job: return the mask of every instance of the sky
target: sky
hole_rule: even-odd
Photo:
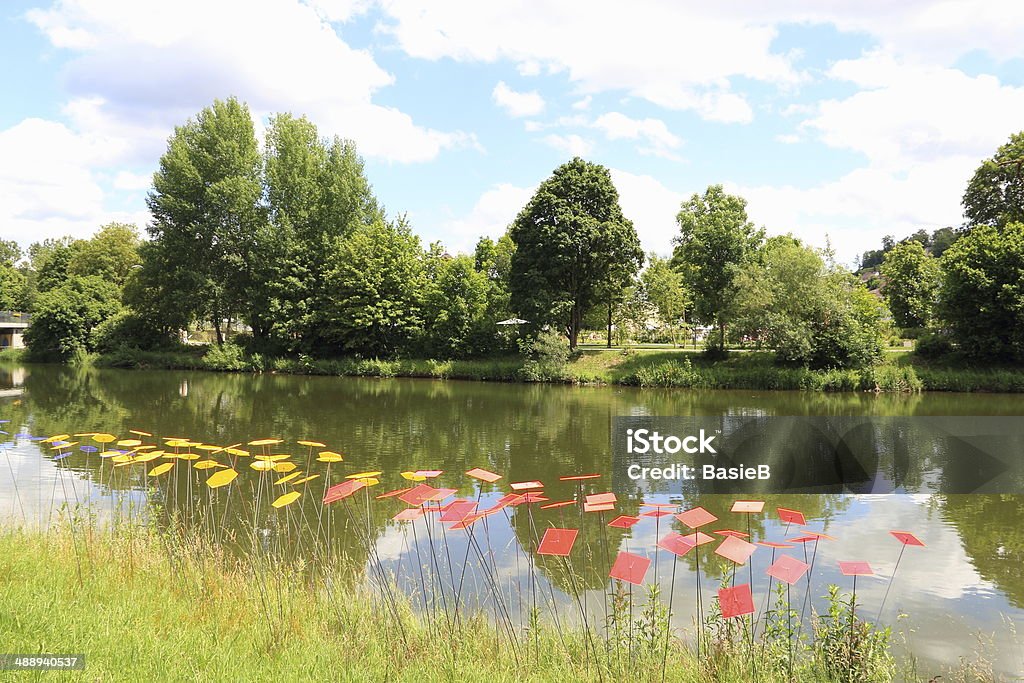
[[[749,218],[772,234],[790,233],[817,247],[830,244],[844,264],[885,236],[962,224],[962,192],[973,170],[1024,123],[1024,3],[904,0],[723,2],[572,0],[325,0],[17,1],[0,3],[0,237],[29,243],[68,234],[83,238],[113,219],[147,225],[145,197],[171,131],[216,98],[235,96],[249,103],[259,136],[269,114],[287,111],[308,116],[324,135],[354,139],[375,192],[391,217],[404,213],[424,242],[440,241],[451,251],[470,251],[480,235],[499,237],[545,177],[576,154],[610,168],[625,215],[633,221],[645,250],[670,254],[680,202],[716,183],[747,199]]]

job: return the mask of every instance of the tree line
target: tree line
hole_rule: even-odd
[[[830,250],[814,248],[789,235],[768,237],[748,219],[745,201],[715,184],[681,203],[671,257],[644,254],[632,222],[624,215],[609,170],[576,157],[553,171],[499,239],[481,238],[472,254],[449,254],[441,243],[422,244],[404,215],[389,216],[375,197],[354,143],[341,138],[324,138],[308,118],[285,113],[270,116],[261,148],[247,105],[233,98],[216,102],[173,130],[146,199],[152,217],[143,240],[133,226],[109,224],[88,240],[49,240],[30,246],[26,261],[15,243],[0,243],[0,309],[21,309],[34,314],[26,340],[33,356],[63,360],[83,351],[174,348],[180,330],[202,324],[219,344],[242,325],[248,333],[232,337],[252,352],[315,356],[464,358],[512,352],[544,333],[561,335],[574,350],[584,329],[604,329],[610,345],[613,330],[660,330],[674,341],[700,330],[709,354],[722,355],[734,343],[773,350],[778,361],[818,367],[863,367],[876,361],[893,326],[931,329],[930,345],[980,358],[1024,358],[1024,332],[1020,324],[1024,243],[1020,162],[1024,154],[1024,135],[1018,134],[980,166],[963,196],[968,223],[960,228],[918,233],[898,243],[888,237],[879,251],[865,253],[861,264],[878,265],[882,297],[865,285],[865,279],[836,263]],[[496,323],[512,316],[526,319],[511,332]]]

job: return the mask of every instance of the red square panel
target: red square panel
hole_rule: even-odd
[[[608,523],[608,527],[625,528],[629,528],[639,522],[639,517],[625,515],[621,515]]]
[[[651,562],[649,558],[623,551],[619,553],[609,573],[609,577],[637,585],[641,585]]]
[[[609,492],[607,493],[593,494],[585,496],[585,502],[594,505],[615,503],[617,499],[614,493]]]
[[[786,548],[790,548],[794,545],[787,543],[781,543],[762,541],[757,541],[756,544],[766,547],[779,549]]]
[[[715,549],[715,553],[737,564],[745,564],[749,557],[756,549],[755,545],[734,536],[728,536],[719,547]]]
[[[698,531],[683,537],[683,538],[692,545],[698,546],[713,542],[715,539],[711,536]]]
[[[718,518],[706,510],[702,507],[696,507],[675,516],[684,524],[692,529],[696,529],[707,524],[717,520]]]
[[[501,479],[501,475],[479,468],[474,468],[466,472],[467,475],[486,482],[491,483]]]
[[[517,482],[511,483],[510,486],[513,490],[518,491],[524,490],[539,489],[543,488],[543,485],[540,481],[532,480],[531,481]]]
[[[754,613],[754,608],[750,584],[744,584],[730,588],[719,589],[718,594],[721,612],[723,618],[730,618]]]
[[[417,476],[421,476],[425,478],[434,478],[442,474],[442,470],[418,470],[413,473]]]
[[[765,504],[764,501],[749,501],[741,500],[739,501],[735,501],[730,511],[736,513],[758,513],[762,512]]]
[[[577,502],[573,500],[569,500],[567,501],[562,501],[547,503],[541,506],[541,509],[551,509],[563,507],[573,505]]]
[[[354,479],[344,481],[329,488],[325,493],[323,504],[329,504],[347,498],[360,489],[366,486],[363,480]]]
[[[455,501],[447,506],[440,518],[440,522],[456,522],[460,521],[477,509],[477,503],[473,501]]]
[[[688,540],[689,538],[675,532],[670,532],[657,542],[657,546],[678,556],[684,555],[694,547],[692,540]]]
[[[804,514],[801,512],[796,510],[778,507],[777,512],[781,521],[787,524],[796,524],[802,526],[806,524],[806,520]]]
[[[730,529],[725,529],[721,530],[716,530],[712,532],[721,536],[734,536],[738,538],[749,538],[749,535],[743,532]]]
[[[537,550],[537,554],[544,555],[566,556],[570,553],[578,534],[578,530],[572,529],[549,528],[546,531]]]
[[[579,481],[592,479],[599,478],[602,474],[586,474],[582,475],[571,475],[558,477],[562,481]]]
[[[768,575],[786,583],[791,585],[797,582],[806,572],[809,568],[809,564],[800,561],[788,555],[782,555],[765,571]]]
[[[427,484],[422,483],[404,493],[398,496],[399,500],[411,506],[418,506],[429,500],[436,493],[437,489]]]
[[[377,496],[376,497],[377,500],[384,499],[400,495],[410,490],[410,488],[403,488],[401,489],[393,490]]]
[[[839,562],[839,566],[842,574],[848,576],[873,575],[874,573],[868,562],[860,561],[848,561],[846,562]]]
[[[411,521],[419,518],[423,516],[425,512],[423,508],[417,507],[412,508],[407,508],[401,511],[392,518],[397,521]]]
[[[890,531],[889,533],[902,543],[908,545],[924,547],[926,545],[912,533],[904,531]]]
[[[641,517],[661,518],[660,517],[671,515],[672,513],[666,510],[656,509],[641,513]]]
[[[584,512],[598,512],[609,511],[614,510],[614,503],[607,503],[595,504],[584,502]]]

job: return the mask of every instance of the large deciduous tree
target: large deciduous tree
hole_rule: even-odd
[[[222,321],[245,311],[257,266],[256,259],[266,252],[259,248],[258,240],[265,217],[261,202],[261,160],[248,107],[234,98],[216,101],[185,124],[176,128],[160,161],[147,202],[153,218],[148,230],[155,247],[150,253],[162,276],[157,282],[162,296],[179,300],[194,318],[204,318],[213,324],[219,342],[223,342]]]
[[[673,264],[682,274],[692,297],[697,320],[717,328],[713,349],[724,354],[726,339],[726,328],[735,313],[734,303],[737,293],[736,279],[739,272],[749,262],[763,238],[763,231],[757,230],[747,217],[745,200],[741,197],[727,194],[721,185],[708,186],[703,195],[695,194],[682,204],[676,219],[681,231],[675,239]]]
[[[981,163],[970,180],[962,200],[966,215],[971,226],[983,224],[1001,226],[1011,222],[1024,222],[1024,130],[1011,136],[1008,142],[998,148],[994,156]]]
[[[1024,360],[1024,223],[1007,223],[1002,229],[993,226],[979,225],[958,239],[944,254],[940,261],[943,275],[939,298],[941,314],[963,352],[976,358],[998,360]]]
[[[577,157],[556,169],[551,177],[545,180],[512,224],[509,234],[516,248],[511,260],[510,289],[512,306],[535,327],[550,324],[565,330],[571,348],[575,350],[584,314],[597,304],[612,302],[631,282],[643,262],[643,253],[634,226],[622,213],[617,192],[607,169]]]
[[[881,268],[881,273],[884,277],[883,293],[887,300],[895,322],[899,327],[924,327],[930,323],[939,286],[940,270],[937,259],[925,251],[921,243],[914,240],[908,240],[897,245],[885,255]]]
[[[684,315],[688,299],[681,274],[673,268],[670,261],[659,257],[652,253],[649,258],[647,266],[641,274],[640,279],[644,298],[654,307],[662,323],[668,327],[674,344],[678,343],[677,332]]]

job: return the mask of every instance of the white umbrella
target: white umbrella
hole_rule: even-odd
[[[500,325],[519,325],[528,323],[528,321],[523,319],[515,318],[511,318],[506,320],[500,321],[495,324]]]

